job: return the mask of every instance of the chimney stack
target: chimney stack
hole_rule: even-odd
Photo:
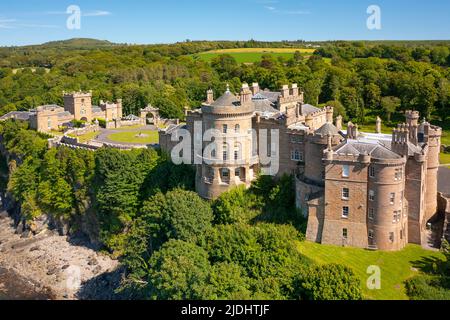
[[[208,89],[210,90],[207,90],[207,98],[206,103],[208,104],[212,104],[214,101],[214,93],[212,89]]]
[[[251,89],[253,95],[255,95],[260,92],[259,84],[257,83],[253,83]]]
[[[242,106],[251,102],[252,95],[252,91],[249,88],[248,84],[244,83],[242,86],[241,92],[240,95],[240,100]]]

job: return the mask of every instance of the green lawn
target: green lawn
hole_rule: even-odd
[[[441,153],[440,156],[440,163],[443,164],[450,164],[450,154]]]
[[[145,130],[141,131],[123,132],[114,133],[108,136],[108,140],[109,139],[115,142],[122,143],[130,143],[151,144],[155,144],[159,143],[159,136],[157,131]],[[137,137],[141,133],[147,136],[144,137]]]
[[[85,143],[96,138],[100,133],[101,132],[91,132],[86,134],[78,136],[74,135],[69,135],[69,136],[74,138],[78,138],[80,143]]]
[[[432,262],[438,259],[443,260],[444,256],[438,252],[424,250],[420,246],[414,245],[409,245],[403,250],[399,252],[367,251],[369,250],[353,248],[345,248],[325,245],[309,242],[302,242],[298,244],[299,251],[318,264],[323,264],[336,263],[345,265],[353,269],[355,273],[361,280],[364,298],[374,300],[404,300],[408,298],[405,292],[404,281],[424,270],[430,266]],[[368,277],[367,268],[372,265],[380,266],[381,272],[381,290],[371,290],[367,289],[366,284]]]
[[[281,57],[288,59],[292,58],[295,52],[299,51],[306,57],[312,54],[316,50],[312,49],[290,48],[240,48],[238,49],[227,49],[210,51],[201,53],[194,55],[205,61],[210,62],[214,58],[220,55],[224,54],[228,54],[235,58],[238,63],[253,63],[257,62],[261,60],[264,54],[270,54],[276,58]]]

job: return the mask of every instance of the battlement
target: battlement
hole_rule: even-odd
[[[88,91],[90,92],[84,92],[80,91],[76,92],[69,92],[63,91],[63,96],[64,98],[68,97],[73,98],[77,98],[92,97],[92,90]]]

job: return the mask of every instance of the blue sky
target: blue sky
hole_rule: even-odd
[[[0,46],[11,45],[37,44],[49,41],[80,37],[103,39],[121,43],[170,43],[187,39],[196,40],[247,40],[251,38],[259,40],[358,40],[362,39],[377,40],[450,39],[450,1],[446,0],[333,0],[155,0],[29,0],[25,1],[4,0],[0,1]],[[81,30],[67,30],[66,23],[69,16],[65,11],[69,5],[78,5],[81,10]],[[381,9],[381,30],[369,30],[366,25],[368,15],[366,11],[369,5],[378,5]]]

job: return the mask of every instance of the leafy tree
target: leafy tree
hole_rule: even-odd
[[[312,267],[306,273],[299,276],[297,287],[300,299],[315,300],[361,300],[362,298],[360,281],[354,274],[352,270],[345,266],[334,264]]]
[[[179,240],[171,240],[163,245],[161,249],[152,256],[148,264],[152,266],[149,271],[148,280],[149,286],[147,298],[162,300],[196,300],[209,299],[212,293],[212,289],[208,284],[208,278],[211,268],[208,258],[208,252],[192,243],[186,242]]]
[[[399,98],[390,96],[388,97],[383,97],[381,100],[381,107],[383,111],[386,116],[386,120],[389,122],[391,121],[391,115],[399,108],[401,104],[401,100]]]

